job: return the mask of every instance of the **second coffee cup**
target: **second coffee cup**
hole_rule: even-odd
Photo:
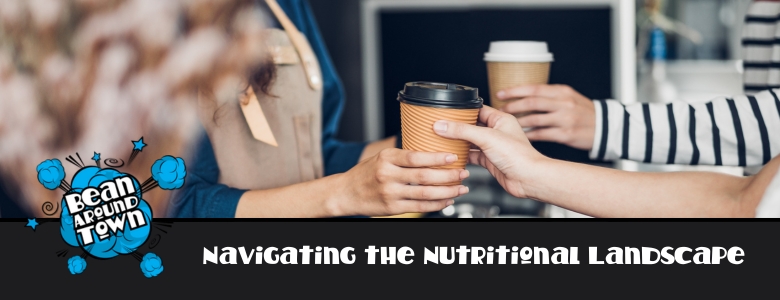
[[[501,100],[495,95],[502,90],[523,85],[536,84],[547,84],[549,77],[550,65],[553,60],[552,54],[548,52],[548,48],[546,42],[526,41],[497,41],[490,43],[489,51],[484,54],[484,59],[487,64],[490,95],[490,103],[493,108],[500,109],[511,101]],[[518,117],[522,115],[515,115]]]
[[[440,167],[446,169],[464,169],[467,163],[470,146],[469,142],[461,140],[447,139],[436,134],[433,130],[433,124],[439,120],[446,120],[475,125],[477,121],[479,111],[484,101],[479,97],[477,88],[454,84],[430,82],[410,82],[405,84],[404,89],[400,91],[397,98],[400,103],[401,112],[402,144],[403,149],[428,152],[441,152],[452,153],[458,155],[458,160],[452,164]]]

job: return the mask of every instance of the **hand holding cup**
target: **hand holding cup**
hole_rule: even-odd
[[[497,93],[497,97],[508,103],[500,110],[516,116],[521,127],[533,129],[524,133],[530,141],[544,141],[561,143],[578,149],[589,150],[593,147],[593,141],[595,133],[595,110],[593,102],[570,87],[565,85],[525,85],[502,90]]]
[[[474,144],[477,149],[473,150],[469,153],[469,162],[480,165],[488,170],[497,180],[505,190],[514,196],[522,198],[532,197],[533,193],[526,184],[530,178],[534,178],[537,173],[545,170],[544,164],[550,159],[539,153],[526,138],[521,128],[513,116],[496,110],[490,107],[486,106],[480,109],[479,122],[485,126],[477,126],[444,120],[437,121],[433,128],[437,135],[450,139],[457,139],[467,141]]]
[[[335,215],[364,215],[381,216],[415,212],[425,212],[438,211],[454,203],[452,199],[468,192],[468,188],[461,185],[448,185],[447,183],[458,182],[470,176],[467,170],[445,168],[460,159],[457,155],[441,152],[432,153],[389,148],[381,151],[376,155],[363,161],[339,177],[342,182],[333,186],[344,187],[342,201],[336,201],[333,210]]]

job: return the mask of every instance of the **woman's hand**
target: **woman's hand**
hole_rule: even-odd
[[[468,192],[468,188],[462,185],[444,186],[436,186],[460,181],[468,177],[469,173],[465,170],[439,169],[431,169],[430,167],[444,166],[456,162],[457,156],[453,154],[420,152],[390,148],[380,151],[377,155],[363,161],[345,173],[339,175],[340,184],[336,188],[344,190],[329,204],[331,212],[335,215],[392,215],[411,212],[430,212],[440,210],[452,204],[452,199]]]
[[[547,158],[534,149],[525,135],[521,127],[513,116],[494,109],[485,105],[480,111],[479,122],[486,125],[486,127],[480,127],[457,122],[441,120],[434,123],[434,131],[441,136],[452,139],[466,140],[477,146],[480,150],[472,150],[469,155],[469,162],[483,166],[495,177],[505,190],[514,196],[522,198],[533,197],[532,193],[524,186],[525,178],[529,178],[538,166]]]
[[[527,138],[533,141],[547,141],[560,143],[583,150],[592,150],[595,131],[595,110],[593,102],[567,85],[528,85],[508,89],[498,92],[497,96],[503,100],[520,99],[507,104],[502,110],[511,114],[528,114],[516,119],[521,126],[534,129],[526,133]]]

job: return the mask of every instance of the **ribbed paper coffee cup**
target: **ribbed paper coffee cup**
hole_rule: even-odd
[[[484,59],[487,63],[490,98],[491,106],[497,109],[500,109],[513,100],[505,101],[499,99],[496,95],[499,91],[514,87],[525,85],[540,84],[545,84],[549,82],[550,65],[553,59],[552,54],[548,52],[547,46],[545,42],[522,41],[500,41],[491,43],[489,51],[485,53]]]
[[[438,168],[449,169],[464,169],[467,163],[470,146],[469,142],[461,140],[448,139],[440,136],[433,131],[433,124],[439,120],[446,120],[475,125],[479,114],[479,109],[482,105],[482,100],[478,95],[478,89],[460,85],[429,82],[411,82],[406,84],[404,89],[399,94],[401,112],[402,144],[402,149],[427,152],[443,152],[455,154],[459,157],[456,162]],[[460,184],[460,182],[453,182],[452,185]]]

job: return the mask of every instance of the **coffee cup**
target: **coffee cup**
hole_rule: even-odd
[[[530,41],[495,41],[490,43],[489,50],[483,55],[487,65],[490,97],[490,105],[496,109],[500,109],[513,100],[501,100],[495,95],[500,91],[505,89],[523,85],[540,84],[548,84],[551,63],[554,57],[548,50],[546,42]],[[519,114],[515,117],[519,117],[525,114]]]
[[[479,114],[479,110],[482,106],[483,100],[479,97],[477,88],[454,84],[430,82],[410,82],[405,84],[404,89],[399,92],[397,99],[400,103],[401,112],[402,144],[403,149],[428,152],[443,152],[455,154],[459,157],[454,163],[438,168],[449,169],[464,169],[467,163],[470,143],[466,141],[445,138],[440,136],[433,131],[433,124],[439,120],[446,120],[475,125]]]

